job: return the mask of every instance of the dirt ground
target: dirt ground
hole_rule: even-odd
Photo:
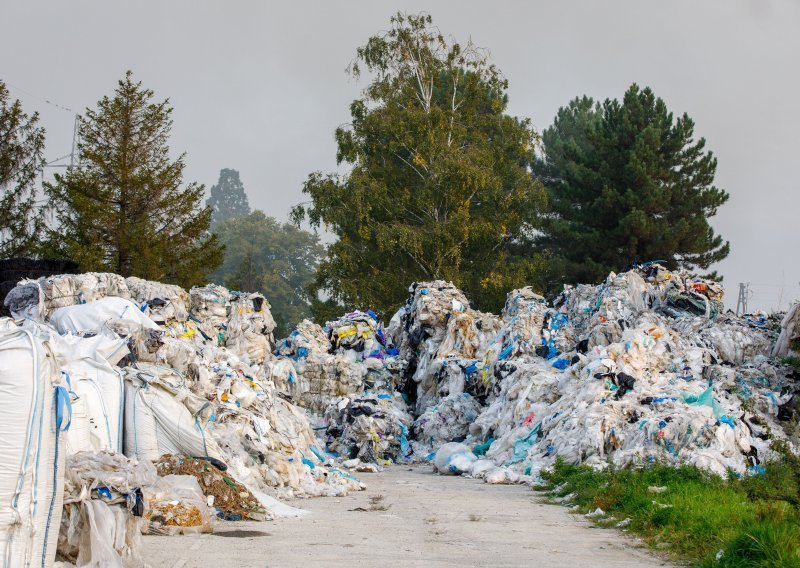
[[[429,466],[406,467],[396,466],[377,474],[360,474],[369,489],[346,497],[293,500],[290,504],[310,511],[309,516],[265,522],[227,522],[218,524],[215,534],[171,537],[145,536],[144,559],[151,567],[179,568],[288,567],[510,567],[525,566],[548,567],[647,567],[668,565],[633,539],[617,531],[595,528],[563,507],[541,503],[539,497],[526,486],[492,486],[472,479],[434,475]]]

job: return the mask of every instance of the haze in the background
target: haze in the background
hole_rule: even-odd
[[[738,282],[751,282],[750,308],[786,309],[788,302],[800,298],[800,185],[797,172],[800,153],[800,3],[790,0],[583,1],[490,2],[461,0],[430,2],[267,2],[175,0],[126,2],[102,0],[38,1],[0,0],[0,75],[28,112],[39,111],[47,131],[47,157],[52,160],[70,152],[74,115],[44,101],[81,111],[112,91],[128,68],[161,98],[169,97],[174,107],[173,151],[187,151],[187,179],[213,185],[221,168],[238,168],[253,206],[284,220],[292,206],[303,200],[301,189],[308,172],[336,170],[333,130],[349,119],[348,106],[364,85],[352,81],[343,71],[367,37],[387,27],[391,13],[429,11],[443,32],[487,48],[510,81],[510,112],[532,118],[539,132],[550,124],[557,109],[579,94],[597,98],[620,97],[631,82],[652,87],[674,113],[688,112],[719,160],[717,183],[732,196],[711,223],[732,245],[731,255],[716,267],[725,277],[728,305],[735,305]]]

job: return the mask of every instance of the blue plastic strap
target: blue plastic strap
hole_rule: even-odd
[[[56,408],[56,425],[57,431],[64,432],[68,431],[71,425],[72,411],[71,402],[69,392],[66,387],[59,385],[55,386]],[[67,421],[65,426],[63,426],[65,414],[67,417]]]

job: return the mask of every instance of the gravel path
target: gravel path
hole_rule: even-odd
[[[153,567],[179,568],[288,567],[494,567],[647,567],[668,565],[631,539],[616,531],[594,528],[562,507],[539,503],[535,493],[525,486],[491,486],[477,480],[433,475],[429,466],[406,467],[394,466],[379,474],[360,474],[368,486],[367,490],[342,498],[320,498],[289,503],[312,512],[304,518],[259,522],[220,523],[215,534],[172,537],[145,536],[144,560]]]

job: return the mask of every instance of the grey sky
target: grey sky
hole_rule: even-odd
[[[539,131],[549,126],[557,109],[581,93],[597,98],[620,97],[631,82],[651,86],[675,113],[687,111],[719,160],[717,184],[732,195],[712,223],[731,242],[732,254],[716,267],[725,277],[728,304],[735,304],[738,281],[752,282],[751,307],[776,308],[800,297],[800,185],[796,171],[800,149],[800,3],[793,0],[549,1],[330,2],[158,1],[71,1],[0,0],[0,76],[30,112],[38,110],[47,129],[47,157],[52,159],[69,153],[73,115],[45,103],[43,99],[80,111],[111,91],[127,69],[175,106],[172,148],[187,153],[187,179],[213,185],[221,167],[239,169],[252,205],[284,220],[290,207],[303,199],[300,188],[309,171],[335,169],[334,128],[348,121],[348,105],[363,86],[343,73],[358,47],[373,33],[386,28],[389,16],[397,10],[430,12],[443,32],[487,48],[509,80],[510,112],[532,118]]]

